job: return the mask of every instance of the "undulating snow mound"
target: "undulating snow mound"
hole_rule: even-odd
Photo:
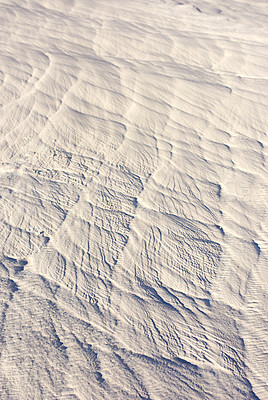
[[[268,399],[268,345],[267,164],[267,76],[268,26],[265,1],[221,1],[85,0],[6,1],[0,3],[1,33],[0,56],[0,230],[1,262],[0,267],[1,318],[0,365],[0,398],[14,400],[123,400]]]

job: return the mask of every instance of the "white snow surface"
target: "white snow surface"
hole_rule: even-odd
[[[0,5],[0,258],[0,399],[7,400],[221,400],[268,399],[268,319],[267,174],[268,32],[267,1],[232,0],[127,0],[1,0]]]

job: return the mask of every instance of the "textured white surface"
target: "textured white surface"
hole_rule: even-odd
[[[268,399],[267,270],[267,71],[267,1],[161,1],[75,0],[13,1],[0,2],[0,129],[0,245],[1,253],[0,276],[1,315],[0,368],[0,399],[20,400],[33,399],[121,400]]]

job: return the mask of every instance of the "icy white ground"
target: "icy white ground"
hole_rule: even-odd
[[[0,400],[185,400],[268,399],[268,312],[267,181],[268,25],[266,1],[89,0],[3,0],[0,4],[0,128],[0,247],[1,251],[0,284],[1,308],[0,331]]]

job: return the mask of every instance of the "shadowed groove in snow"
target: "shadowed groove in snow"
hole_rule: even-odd
[[[266,108],[267,45],[264,40],[267,25],[263,2],[232,2],[153,0],[129,2],[123,6],[119,1],[47,0],[42,2],[7,2],[0,6],[2,41],[0,45],[0,232],[0,290],[1,294],[0,397],[4,399],[125,399],[212,399],[266,399],[268,391],[265,369],[267,363],[267,261]]]

